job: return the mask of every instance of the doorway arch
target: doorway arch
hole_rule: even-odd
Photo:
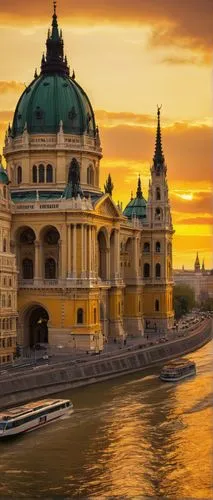
[[[38,343],[48,343],[48,327],[49,315],[47,311],[43,306],[39,304],[35,304],[28,308],[23,318],[24,341],[24,345],[32,347]]]

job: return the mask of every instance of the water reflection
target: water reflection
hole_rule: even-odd
[[[175,385],[161,382],[158,377],[158,367],[153,373],[147,372],[146,376],[140,374],[63,393],[63,396],[72,398],[76,411],[71,417],[41,430],[27,435],[12,443],[1,443],[1,466],[0,495],[9,495],[16,498],[18,490],[23,497],[37,496],[42,497],[102,498],[106,496],[136,498],[150,497],[155,498],[164,497],[168,499],[199,498],[212,498],[213,491],[212,484],[212,403],[213,399],[212,382],[213,371],[211,362],[212,356],[212,342],[191,357],[196,360],[198,375],[194,378]]]

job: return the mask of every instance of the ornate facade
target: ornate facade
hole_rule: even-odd
[[[173,232],[168,195],[165,160],[162,152],[159,108],[155,150],[151,172],[148,202],[143,198],[139,179],[136,197],[130,201],[123,213],[109,194],[100,192],[99,173],[102,148],[93,110],[88,97],[76,81],[74,71],[70,78],[67,60],[64,56],[62,34],[58,29],[57,16],[54,10],[51,32],[48,32],[46,57],[42,57],[41,72],[24,91],[16,107],[12,127],[8,127],[5,139],[4,153],[10,185],[11,247],[16,257],[18,272],[18,325],[17,334],[18,344],[31,346],[38,342],[46,342],[90,349],[101,350],[104,342],[108,337],[124,339],[128,335],[143,335],[144,329],[171,328],[173,323],[172,292],[172,238]]]

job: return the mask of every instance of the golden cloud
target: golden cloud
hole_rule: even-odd
[[[24,85],[22,82],[12,81],[4,81],[0,80],[0,94],[4,94],[8,92],[16,92],[18,93],[24,89]]]
[[[213,34],[212,26],[213,8],[213,3],[208,0],[179,1],[163,0],[131,0],[133,1],[123,0],[121,9],[120,0],[108,0],[108,2],[103,3],[98,0],[79,0],[71,10],[69,0],[61,0],[58,12],[61,24],[67,23],[72,24],[101,24],[105,23],[116,24],[121,23],[142,25],[150,27],[151,32],[150,41],[150,46],[178,46],[184,48],[194,48],[204,55],[204,59],[209,63],[209,56],[212,50]],[[27,23],[40,25],[41,23],[50,24],[51,10],[49,2],[43,2],[43,0],[37,0],[37,2],[32,2],[13,0],[7,0],[7,2],[1,2],[0,11],[0,19],[2,24],[7,23],[13,25],[17,23],[23,25]]]

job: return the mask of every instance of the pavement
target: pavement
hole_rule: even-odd
[[[63,364],[81,362],[87,361],[93,358],[95,355],[104,358],[119,353],[122,349],[122,352],[128,351],[137,348],[145,348],[156,344],[178,339],[189,335],[201,325],[204,321],[200,321],[197,324],[181,331],[176,330],[172,332],[159,332],[145,333],[144,337],[127,337],[126,343],[122,340],[117,339],[115,343],[112,338],[105,343],[102,353],[86,353],[83,351],[71,348],[59,348],[52,346],[48,346],[47,350],[28,350],[27,356],[18,358],[11,364],[0,368],[0,378],[5,378],[5,377],[21,373],[27,373],[35,369],[41,369],[52,366],[53,367],[63,363]],[[43,359],[44,354],[48,354],[48,359]]]

